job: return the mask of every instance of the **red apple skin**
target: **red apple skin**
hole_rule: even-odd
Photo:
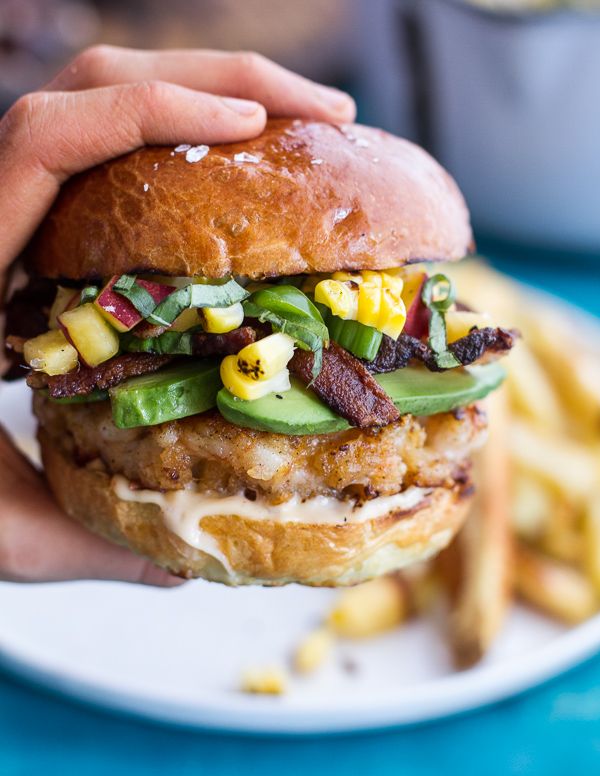
[[[120,276],[114,275],[100,293],[94,303],[96,307],[115,329],[122,333],[129,331],[142,321],[142,317],[133,305],[124,297],[112,290]],[[155,302],[159,303],[173,291],[174,287],[138,279],[137,284],[147,290]]]
[[[429,328],[430,312],[421,299],[422,289],[427,277],[424,273],[420,287],[410,306],[407,311],[407,315],[403,333],[421,340],[428,332]]]

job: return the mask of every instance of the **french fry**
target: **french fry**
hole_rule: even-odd
[[[588,447],[563,437],[558,437],[540,431],[524,421],[514,420],[511,425],[510,444],[513,460],[522,471],[530,472],[553,487],[568,501],[583,502],[590,496],[598,480],[599,464],[597,457]]]
[[[334,632],[342,637],[359,638],[371,637],[391,629],[404,621],[409,614],[409,604],[406,588],[398,579],[389,576],[375,579],[342,592],[335,607],[330,613],[328,623]]]
[[[535,476],[525,472],[514,471],[512,478],[512,525],[516,535],[531,542],[540,541],[547,529],[554,504],[554,494],[545,483]]]
[[[490,427],[489,441],[476,460],[475,479],[478,489],[474,504],[465,524],[454,541],[439,559],[441,573],[446,582],[450,601],[448,621],[449,636],[456,664],[462,668],[472,665],[484,655],[503,623],[511,596],[511,530],[510,519],[509,462],[506,435],[507,406],[505,391],[499,391],[489,399]]]
[[[335,642],[334,636],[330,629],[324,627],[320,627],[307,635],[299,645],[294,656],[294,667],[297,672],[305,674],[311,673],[320,668],[330,655]]]
[[[593,493],[588,503],[584,512],[583,524],[584,552],[584,567],[588,577],[600,596],[600,489]]]
[[[584,539],[582,531],[581,510],[578,506],[563,499],[557,499],[549,513],[546,529],[538,544],[542,550],[557,560],[578,565],[582,565],[584,554]]]
[[[566,423],[566,418],[555,390],[546,373],[525,342],[519,342],[511,352],[507,368],[507,382],[512,406],[515,411],[542,428],[560,433],[564,431]]]
[[[515,554],[515,583],[517,592],[523,599],[551,616],[570,624],[575,624],[589,617],[597,611],[598,603],[597,595],[591,583],[578,569],[550,558],[520,542]]]

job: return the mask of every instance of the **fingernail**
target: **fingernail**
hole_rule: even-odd
[[[242,115],[252,115],[258,110],[259,106],[257,102],[248,100],[228,97],[222,97],[221,100],[230,109]]]
[[[338,110],[347,109],[352,103],[352,98],[344,92],[335,88],[321,85],[316,85],[316,90],[321,101],[328,105],[331,109]]]

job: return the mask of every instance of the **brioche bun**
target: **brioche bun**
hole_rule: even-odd
[[[392,511],[379,518],[358,523],[318,524],[245,519],[234,515],[207,516],[202,519],[201,526],[213,549],[210,554],[190,546],[167,528],[161,508],[157,504],[126,501],[116,495],[111,475],[93,467],[79,465],[58,448],[44,430],[39,430],[41,453],[47,479],[58,502],[65,512],[93,531],[142,555],[176,575],[187,578],[199,577],[231,585],[260,584],[272,586],[293,582],[317,586],[337,586],[354,584],[430,557],[447,545],[464,520],[470,502],[469,489],[462,486],[432,488],[426,497],[410,511]]]
[[[472,239],[467,208],[454,180],[420,147],[379,130],[357,125],[337,126],[310,121],[271,120],[260,137],[241,143],[213,146],[199,162],[187,161],[185,151],[175,152],[172,147],[145,147],[72,178],[65,186],[28,249],[32,271],[44,277],[85,280],[132,272],[217,278],[232,274],[254,278],[347,269],[384,269],[422,260],[460,260],[470,248]]]

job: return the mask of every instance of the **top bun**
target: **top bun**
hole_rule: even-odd
[[[74,177],[64,187],[29,248],[33,270],[42,276],[80,280],[134,272],[217,278],[232,274],[255,278],[337,270],[383,269],[423,260],[456,260],[463,257],[472,243],[468,212],[460,190],[446,171],[420,147],[379,130],[357,125],[338,126],[302,120],[270,120],[261,136],[248,141],[211,147],[203,158],[194,162],[194,153],[163,147],[145,147]]]

